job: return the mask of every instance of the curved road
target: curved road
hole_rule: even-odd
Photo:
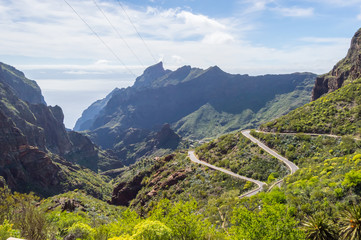
[[[222,172],[237,178],[252,182],[258,185],[258,188],[257,188],[246,193],[240,196],[240,198],[253,196],[254,195],[260,192],[266,184],[266,183],[256,180],[243,176],[237,174],[225,169],[217,167],[206,162],[202,161],[199,160],[196,156],[194,152],[195,151],[188,151],[188,155],[191,161],[196,163],[204,165],[208,167]],[[249,139],[254,143],[256,144],[265,151],[281,161],[286,164],[286,165],[290,170],[290,174],[292,174],[296,172],[299,168],[299,167],[292,162],[287,159],[276,152],[254,137],[250,134],[250,130],[244,130],[240,132],[245,136],[245,137]],[[273,184],[269,189],[269,191],[275,186],[280,186],[283,180],[284,179],[281,179]],[[333,135],[332,135],[328,135],[332,137],[337,137]]]
[[[240,132],[242,133],[242,134],[260,147],[268,153],[285,163],[288,168],[289,168],[291,173],[289,174],[292,174],[298,170],[300,168],[293,163],[286,158],[280,155],[275,151],[270,148],[257,139],[251,135],[250,134],[250,130],[244,130]]]
[[[215,166],[203,161],[199,160],[196,156],[194,151],[188,151],[188,155],[191,161],[195,163],[204,165],[212,169],[220,171],[229,175],[237,178],[255,183],[259,187],[246,193],[238,197],[240,197],[240,198],[253,196],[254,195],[261,191],[266,184],[266,183],[256,180],[243,176],[237,174],[228,170],[221,168]]]
[[[293,135],[301,134],[315,137],[318,136],[323,136],[335,138],[341,138],[346,136],[348,135],[342,136],[332,134],[328,134],[310,133],[306,133],[298,132],[300,133],[292,132],[287,132],[289,133],[283,132],[270,132],[255,130],[256,132],[261,133],[268,134],[272,134],[277,135],[275,134],[284,135]],[[348,136],[356,140],[361,140],[360,138],[352,136]]]
[[[200,164],[204,165],[212,169],[220,171],[229,175],[237,178],[255,183],[259,187],[246,193],[240,196],[240,198],[252,196],[260,192],[266,184],[266,183],[256,180],[243,176],[237,174],[225,169],[217,167],[206,162],[202,161],[198,159],[193,151],[188,151],[188,155],[191,161]],[[244,130],[240,132],[247,138],[257,145],[265,151],[281,161],[286,164],[286,165],[290,170],[290,174],[294,173],[300,168],[292,162],[287,159],[279,154],[251,135],[250,132],[252,130]],[[304,134],[314,136],[326,136],[335,138],[339,138],[340,136],[329,134],[302,133]],[[280,186],[283,180],[283,179],[276,181],[268,190],[269,191],[275,186]],[[285,135],[295,135],[298,133],[279,133]],[[265,133],[271,133],[269,132],[264,132],[255,130],[256,132]],[[361,139],[353,137],[356,141]],[[278,133],[273,133],[276,134]]]

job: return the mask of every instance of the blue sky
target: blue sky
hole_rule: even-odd
[[[143,72],[144,68],[162,60],[166,68],[173,69],[185,65],[202,68],[217,65],[227,72],[254,75],[273,73],[286,73],[307,71],[321,74],[329,71],[336,62],[345,56],[352,36],[361,26],[361,0],[230,0],[226,1],[186,0],[133,0],[121,1],[125,13],[116,0],[66,0],[91,27],[108,46],[103,45],[63,0],[20,0],[14,1],[0,0],[0,61],[10,64],[25,72],[26,76],[37,81],[49,105],[60,105],[64,109],[66,126],[71,128],[83,110],[96,100],[102,98],[114,88],[131,86],[137,76]],[[140,39],[129,20],[127,14],[147,45]],[[107,17],[114,28],[107,21],[103,14]]]

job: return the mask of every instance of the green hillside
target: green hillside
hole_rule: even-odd
[[[150,159],[145,159],[130,167],[121,175],[113,181],[116,185],[113,195],[112,203],[119,205],[129,205],[135,209],[147,212],[158,202],[164,198],[170,199],[173,201],[186,201],[193,198],[197,201],[200,207],[205,208],[210,202],[215,201],[221,196],[231,196],[235,198],[248,190],[254,188],[253,184],[229,176],[225,174],[191,162],[185,153],[179,152],[178,153],[154,160]]]
[[[260,129],[268,131],[281,132],[297,132],[320,133],[326,133],[340,135],[346,135],[361,136],[361,79],[358,79],[339,89],[297,109],[284,116],[265,124],[261,125]]]
[[[196,152],[199,158],[216,166],[228,169],[240,175],[262,181],[267,181],[271,182],[278,178],[282,178],[288,174],[288,168],[278,160],[266,153],[241,134],[239,131],[238,133],[225,135],[215,140],[196,148]]]

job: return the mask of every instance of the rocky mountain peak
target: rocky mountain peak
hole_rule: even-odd
[[[142,88],[151,86],[152,82],[163,76],[169,72],[169,70],[165,70],[163,66],[163,62],[160,62],[156,64],[149,67],[145,69],[142,75],[136,78],[136,80],[134,84],[134,87],[138,88]]]
[[[357,57],[360,56],[361,44],[361,27],[354,35],[351,41],[351,44],[346,57],[347,58],[354,60],[356,60]]]
[[[356,79],[361,77],[361,29],[359,29],[352,38],[350,47],[346,56],[346,57],[337,63],[330,72],[317,78],[313,89],[312,96],[312,100],[316,100],[324,94],[335,91],[344,85],[353,81]]]

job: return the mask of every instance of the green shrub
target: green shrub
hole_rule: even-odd
[[[70,227],[68,232],[73,235],[77,238],[86,240],[90,240],[94,238],[92,236],[95,232],[95,230],[91,228],[88,224],[80,223],[75,223]]]
[[[13,229],[13,224],[10,224],[8,220],[4,220],[3,225],[0,225],[0,240],[6,240],[10,237],[20,237],[19,233],[18,231]]]
[[[133,240],[134,238],[129,235],[122,235],[124,236],[114,237],[107,240]]]
[[[358,171],[352,170],[351,171],[345,174],[345,178],[343,182],[342,183],[343,186],[350,188],[350,187],[354,187],[358,186],[361,182],[361,170]]]
[[[135,226],[134,231],[135,232],[133,236],[132,237],[137,240],[168,240],[172,239],[172,230],[164,224],[162,222],[155,220],[156,221],[149,220],[145,220]]]
[[[361,154],[357,154],[351,159],[354,161],[359,160],[357,159],[361,159]]]

